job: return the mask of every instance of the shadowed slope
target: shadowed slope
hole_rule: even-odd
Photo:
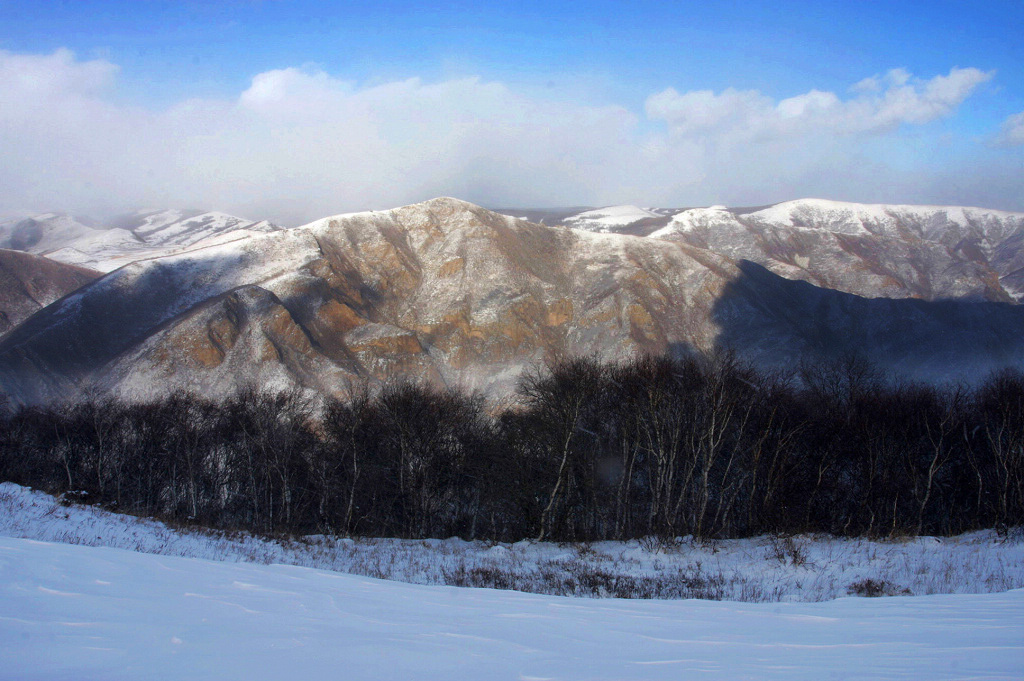
[[[8,332],[37,311],[100,276],[99,272],[60,263],[18,251],[0,250],[0,336]]]
[[[740,275],[726,286],[714,306],[712,317],[721,330],[716,342],[720,347],[734,349],[755,363],[795,370],[802,362],[829,361],[856,354],[888,370],[927,381],[962,380],[974,382],[984,378],[989,372],[1007,366],[1024,367],[1024,307],[1014,304],[955,300],[928,301],[911,299],[866,298],[783,278],[754,263],[742,260],[739,264]]]

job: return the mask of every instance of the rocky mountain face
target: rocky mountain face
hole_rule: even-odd
[[[918,298],[926,300],[963,299],[1014,302],[1024,301],[1024,214],[972,208],[857,204],[805,199],[758,209],[727,209],[722,206],[677,211],[658,229],[650,230],[651,220],[623,206],[601,210],[606,213],[636,220],[617,224],[596,222],[585,213],[562,220],[564,225],[592,230],[643,234],[710,250],[733,259],[751,260],[786,278],[867,297]]]
[[[42,255],[57,261],[106,272],[140,259],[160,257],[213,240],[228,238],[241,238],[252,234],[276,231],[282,228],[266,221],[255,222],[217,212],[166,210],[138,212],[114,219],[110,225],[97,226],[72,216],[50,213],[0,223],[0,247]]]
[[[249,383],[282,387],[295,384],[326,393],[343,394],[354,385],[406,374],[449,384],[500,391],[512,386],[522,368],[564,355],[591,353],[616,359],[640,352],[685,352],[729,347],[760,364],[793,369],[800,362],[860,352],[882,365],[929,379],[978,376],[1005,363],[1024,365],[1024,307],[982,299],[953,301],[866,298],[785,278],[765,267],[670,234],[657,238],[591,232],[530,223],[447,197],[389,211],[341,215],[289,230],[193,245],[189,250],[124,266],[32,316],[0,342],[0,385],[15,401],[30,402],[65,397],[93,387],[136,398],[181,387],[219,395]]]
[[[99,277],[101,273],[75,266],[56,262],[45,258],[18,251],[0,249],[0,338],[40,309]]]

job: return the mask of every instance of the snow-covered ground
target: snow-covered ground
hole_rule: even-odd
[[[356,679],[677,679],[694,677],[731,679],[1012,679],[1024,674],[1024,590],[1003,590],[1023,585],[1024,542],[983,533],[953,539],[882,543],[805,537],[755,539],[701,546],[633,542],[586,545],[494,544],[458,541],[339,540],[311,537],[295,541],[271,541],[244,535],[180,531],[162,524],[57,501],[47,495],[4,482],[0,490],[0,679]],[[995,593],[836,599],[825,602],[744,603],[702,600],[638,600],[579,598],[435,585],[473,581],[472,574],[498,576],[521,588],[551,586],[596,573],[681,586],[669,594],[696,590],[697,576],[723,575],[725,583],[709,594],[727,599],[816,600],[842,595],[841,584],[872,579],[898,591],[1002,591]],[[362,572],[416,583],[376,579],[337,571]]]
[[[826,603],[748,604],[702,601],[641,601],[574,599],[481,589],[411,585],[291,566],[239,564],[141,554],[127,551],[2,538],[0,544],[0,674],[3,678],[88,680],[145,679],[350,679],[685,679],[694,677],[740,679],[1011,679],[1024,672],[1024,591],[974,596],[956,595],[875,599],[846,598]]]
[[[819,536],[769,537],[701,543],[683,540],[666,544],[652,540],[585,544],[469,542],[454,538],[442,540],[352,539],[315,536],[275,541],[244,534],[178,530],[158,522],[107,512],[94,507],[60,504],[48,495],[3,482],[0,486],[0,536],[73,544],[119,548],[146,553],[233,562],[288,564],[420,584],[497,587],[552,595],[688,598],[757,602],[825,601],[853,594],[879,595],[999,592],[1024,587],[1024,538],[981,531],[954,538],[925,538],[884,542]]]

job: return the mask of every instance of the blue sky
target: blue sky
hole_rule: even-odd
[[[120,189],[123,202],[225,202],[221,208],[261,210],[294,220],[371,203],[407,202],[437,191],[492,204],[654,203],[671,205],[758,203],[815,194],[860,201],[976,203],[1024,211],[1024,154],[1014,118],[1024,110],[1024,2],[688,3],[647,2],[339,3],[285,2],[0,2],[0,43],[9,76],[91,82],[76,72],[91,64],[96,86],[48,93],[47,107],[71,108],[82,115],[36,124],[0,118],[0,152],[25,162],[47,181],[20,180],[0,198],[0,209],[47,202],[47,183],[69,202],[114,209],[110,191]],[[803,108],[792,125],[778,118],[779,103],[815,92],[835,95],[813,101],[827,114]],[[254,110],[253,85],[263,73],[268,97],[301,104],[307,96],[316,115],[307,120],[264,97]],[[75,148],[75,171],[42,167],[31,152],[52,158],[69,146]],[[167,135],[178,136],[190,154],[170,153],[178,181],[158,163]],[[103,159],[105,147],[77,140],[78,135],[114,144],[125,176]],[[447,123],[423,112],[441,96],[451,97]],[[247,174],[233,169],[252,162],[275,169]],[[559,155],[539,153],[550,133]],[[294,195],[309,185],[308,209]],[[203,112],[183,121],[190,102]],[[115,132],[127,126],[138,143],[134,143]],[[264,156],[247,146],[266,139]],[[342,134],[351,128],[364,131],[358,139]],[[410,92],[395,85],[417,79]]]

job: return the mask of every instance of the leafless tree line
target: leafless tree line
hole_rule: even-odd
[[[101,398],[73,405],[8,410],[0,423],[0,477],[126,512],[213,527],[272,533],[322,533],[375,536],[574,540],[620,539],[645,536],[735,537],[770,532],[823,531],[843,535],[950,534],[983,527],[1005,527],[1024,523],[1024,374],[1013,370],[994,375],[978,387],[920,385],[887,379],[859,359],[801,368],[797,377],[761,372],[725,354],[677,359],[650,357],[615,364],[579,357],[525,376],[511,405],[497,411],[478,396],[406,382],[317,407],[297,393],[268,394],[250,390],[217,404],[186,393],[148,404],[128,404]]]

